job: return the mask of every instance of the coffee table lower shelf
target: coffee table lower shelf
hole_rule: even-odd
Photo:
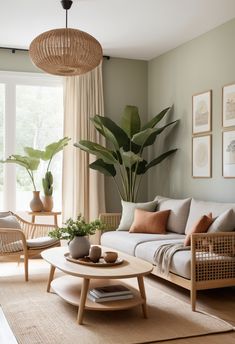
[[[90,280],[89,289],[99,286],[114,284],[119,284],[126,285],[132,292],[134,296],[132,299],[118,300],[101,303],[97,303],[90,300],[86,297],[84,308],[86,310],[109,311],[113,311],[127,309],[141,305],[146,303],[145,299],[140,296],[140,291],[127,285],[122,281],[118,280],[114,280],[102,279],[100,280],[94,279]],[[66,275],[55,279],[51,282],[51,287],[55,293],[67,302],[71,304],[79,307],[81,299],[81,295],[82,287],[84,279],[79,277],[75,277],[70,275]]]

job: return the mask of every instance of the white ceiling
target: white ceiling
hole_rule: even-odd
[[[69,27],[77,28],[86,31],[96,37],[100,42],[106,55],[129,58],[149,60],[194,38],[226,22],[235,17],[235,0],[74,0],[73,5],[69,13]],[[65,12],[62,8],[59,0],[4,0],[0,8],[0,46],[28,48],[32,39],[44,31],[65,26]]]

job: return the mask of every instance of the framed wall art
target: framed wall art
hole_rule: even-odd
[[[211,135],[206,135],[204,136],[197,136],[192,138],[192,176],[195,178],[211,178],[211,143],[212,139]]]
[[[235,126],[235,84],[231,84],[223,87],[222,95],[223,103],[222,115],[222,119],[223,127],[228,127]]]
[[[223,176],[226,178],[235,178],[235,130],[230,130],[232,131],[227,131],[223,132]]]
[[[192,133],[195,134],[210,132],[211,131],[211,127],[212,99],[212,91],[210,90],[203,93],[197,94],[192,97]]]

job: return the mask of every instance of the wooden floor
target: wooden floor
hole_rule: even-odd
[[[211,314],[216,316],[234,325],[235,328],[235,286],[230,288],[226,288],[214,289],[203,291],[199,291],[198,294],[197,309]],[[192,338],[172,340],[161,342],[156,343],[183,344],[235,344],[235,332],[223,333],[225,334],[210,335]],[[151,277],[148,277],[148,281],[151,285],[172,295],[190,304],[190,296],[189,291],[159,278],[155,276],[151,275]]]

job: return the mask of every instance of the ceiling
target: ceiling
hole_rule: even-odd
[[[104,50],[104,54],[114,57],[118,57],[149,60],[190,40],[226,22],[235,17],[235,0],[74,0],[73,5],[69,13],[69,27],[81,29],[91,34],[99,40]],[[32,39],[44,31],[65,26],[65,12],[62,8],[59,0],[8,0],[2,1],[0,15],[0,46],[20,48],[28,48]]]

